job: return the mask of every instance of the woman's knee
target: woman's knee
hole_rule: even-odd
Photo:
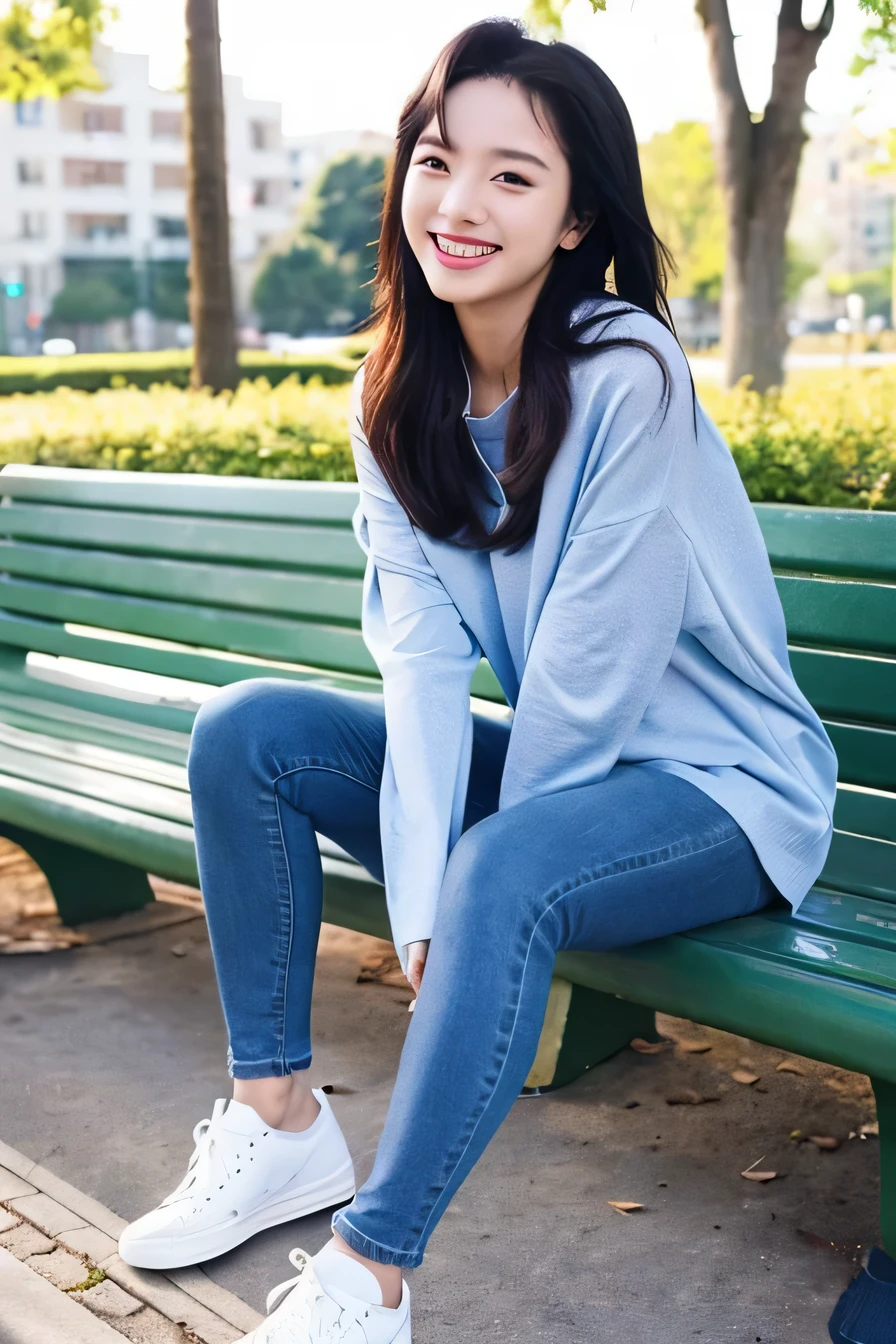
[[[520,876],[509,850],[503,813],[495,813],[483,819],[460,836],[450,854],[440,890],[437,922],[439,927],[450,928],[453,939],[466,941],[470,938],[496,940],[496,944],[515,939],[524,928],[531,928],[536,913],[537,893],[530,890]]]
[[[313,715],[319,688],[275,678],[253,678],[228,685],[202,704],[194,720],[187,765],[191,790],[201,786],[205,779],[212,778],[218,785],[241,770],[257,763],[274,742],[278,732],[288,721],[294,728],[304,715],[307,706],[309,718]]]

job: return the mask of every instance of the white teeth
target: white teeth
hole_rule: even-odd
[[[462,257],[475,257],[492,254],[499,249],[495,247],[487,247],[456,243],[449,240],[440,235],[436,235],[437,243],[440,249],[447,254]]]

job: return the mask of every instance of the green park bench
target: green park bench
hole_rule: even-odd
[[[195,885],[197,877],[185,763],[193,714],[207,688],[268,674],[337,687],[376,690],[380,681],[359,629],[364,558],[350,527],[358,486],[9,466],[0,471],[0,831],[21,845],[44,869],[65,922],[87,920],[142,906],[153,897],[146,873]],[[825,870],[795,917],[783,901],[755,914],[608,953],[560,956],[531,1087],[560,1086],[638,1036],[656,1040],[654,1011],[670,1013],[872,1076],[880,1122],[883,1242],[896,1254],[896,515],[782,505],[756,505],[787,619],[793,674],[825,722],[841,762],[833,842]],[[319,836],[325,879],[325,919],[353,929],[389,937],[383,887],[343,851]],[[499,708],[506,701],[485,660],[474,677],[473,694]]]

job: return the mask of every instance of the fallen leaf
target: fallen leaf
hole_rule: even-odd
[[[713,1048],[710,1042],[693,1039],[694,1040],[678,1040],[676,1043],[681,1050],[687,1053],[704,1053],[709,1051]]]
[[[746,1179],[758,1182],[764,1182],[777,1178],[777,1172],[771,1171],[760,1171],[748,1169],[740,1174]]]
[[[747,1085],[751,1085],[759,1080],[760,1075],[748,1072],[742,1069],[737,1069],[730,1074],[731,1078],[736,1082]]]
[[[189,945],[183,942],[171,946],[170,950],[171,954],[180,957],[187,956],[189,949]]]
[[[784,1059],[776,1067],[776,1071],[795,1074],[801,1076],[805,1076],[805,1070],[792,1061]]]
[[[794,1142],[801,1142],[807,1137],[804,1132],[799,1129],[796,1129],[790,1132],[790,1140]]]
[[[718,1096],[705,1095],[693,1089],[683,1088],[666,1096],[666,1103],[672,1105],[697,1105],[721,1100]]]
[[[862,1124],[859,1129],[859,1134],[864,1137],[870,1136],[879,1137],[879,1121],[875,1121]]]
[[[821,1150],[825,1150],[832,1151],[838,1149],[841,1145],[841,1140],[837,1138],[829,1136],[808,1135],[808,1139],[812,1142]]]
[[[645,1207],[639,1203],[616,1201],[608,1201],[608,1204],[621,1214],[628,1215],[636,1211],[642,1210]]]
[[[660,1053],[666,1048],[667,1042],[663,1041],[649,1042],[641,1038],[635,1038],[630,1041],[630,1046],[639,1053],[652,1055]]]

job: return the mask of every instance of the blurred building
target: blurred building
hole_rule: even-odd
[[[135,321],[121,321],[111,343],[146,348],[171,344],[176,337],[171,301],[161,316],[154,312],[154,277],[162,277],[168,293],[181,284],[189,252],[186,219],[186,154],[183,93],[153,89],[148,78],[148,56],[120,53],[99,44],[93,58],[108,87],[101,93],[83,91],[60,99],[0,104],[0,271],[4,307],[7,347],[17,353],[32,347],[57,293],[71,277],[100,276],[133,286],[140,312]],[[257,255],[291,220],[290,163],[281,133],[281,104],[245,97],[240,78],[224,76],[231,239],[238,323],[250,320],[250,293]]]
[[[805,322],[829,322],[844,313],[844,297],[828,293],[828,276],[858,276],[892,265],[895,245],[894,222],[896,215],[896,173],[870,171],[886,157],[879,142],[862,134],[850,119],[830,126],[812,136],[804,146],[789,232],[790,236],[820,261],[820,272],[805,283],[795,312]]]
[[[380,155],[388,161],[394,153],[395,141],[393,137],[372,130],[356,131],[351,130],[322,133],[301,137],[283,137],[289,166],[290,201],[294,208],[302,204],[315,179],[329,161],[338,156],[349,154],[357,154],[363,157]]]

